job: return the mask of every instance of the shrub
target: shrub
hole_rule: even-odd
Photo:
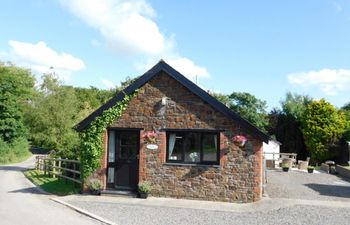
[[[284,163],[283,165],[282,163],[282,168],[289,168],[289,164],[288,163]]]
[[[103,187],[102,180],[101,182],[101,178],[98,174],[94,173],[96,174],[93,174],[87,179],[86,184],[90,191],[98,191],[102,189]]]
[[[23,138],[19,138],[15,139],[10,143],[6,142],[0,138],[0,164],[5,164],[17,162],[21,161],[30,156],[29,145],[28,141],[27,140]]]
[[[151,189],[151,184],[148,182],[146,181],[138,184],[138,188],[139,192],[144,193],[149,193]]]

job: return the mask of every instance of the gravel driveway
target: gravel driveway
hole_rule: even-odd
[[[216,206],[212,207],[200,201],[192,201],[193,207],[189,205],[182,207],[175,207],[171,204],[166,204],[167,199],[162,205],[151,205],[152,201],[160,201],[155,198],[139,201],[132,199],[129,200],[116,197],[108,197],[74,196],[66,199],[69,203],[94,213],[118,224],[132,225],[180,225],[184,224],[195,225],[220,224],[224,225],[239,224],[306,224],[310,225],[329,224],[341,224],[348,225],[350,220],[350,183],[335,176],[323,173],[315,174],[310,174],[293,171],[288,173],[284,173],[277,171],[268,171],[268,177],[269,181],[267,187],[269,197],[259,202],[250,204],[239,204],[225,203],[220,207],[220,203],[210,203]],[[207,209],[199,209],[201,204],[206,205]],[[167,200],[171,203],[178,200]],[[233,207],[225,207],[229,204]]]
[[[350,182],[337,176],[325,173],[315,173],[311,174],[304,172],[295,171],[291,171],[287,173],[280,170],[268,170],[268,175],[267,192],[270,198],[277,198],[300,199],[316,200],[333,201],[350,201]]]
[[[300,224],[316,225],[323,224],[327,224],[348,225],[350,220],[349,208],[342,210],[339,208],[332,208],[316,206],[298,205],[272,210],[250,212],[230,212],[206,210],[152,206],[145,206],[125,204],[115,203],[87,202],[78,200],[69,202],[86,210],[94,213],[118,224],[123,225],[211,225],[216,224],[225,225],[240,224],[245,225],[250,224],[254,225],[289,224],[293,225]]]

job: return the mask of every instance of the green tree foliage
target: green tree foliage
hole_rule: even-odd
[[[255,96],[245,92],[234,92],[229,95],[227,95],[216,93],[211,94],[217,99],[247,120],[263,131],[265,131],[268,124],[268,120],[266,108],[267,108],[266,102],[255,97]]]
[[[25,137],[27,132],[23,122],[23,107],[31,100],[34,83],[34,78],[28,70],[22,69],[11,64],[10,65],[6,64],[0,63],[0,139],[4,140],[4,141],[9,143],[20,137]]]
[[[228,97],[231,101],[230,107],[233,111],[237,112],[246,119],[262,130],[266,132],[266,127],[268,124],[267,112],[266,110],[267,106],[265,101],[261,100],[250,94],[245,92],[234,92]]]
[[[298,158],[303,159],[307,158],[307,152],[300,126],[301,126],[301,118],[308,104],[312,101],[311,97],[305,95],[301,95],[289,92],[287,92],[285,98],[281,102],[281,109],[273,109],[269,114],[269,125],[268,130],[269,134],[274,135],[278,141],[282,143],[281,147],[281,152],[294,153],[298,153]]]
[[[341,111],[345,114],[347,122],[348,122],[348,125],[350,122],[350,102],[346,104],[341,108]],[[346,141],[350,141],[350,126],[348,126],[347,130],[344,132],[343,136]]]
[[[228,95],[223,94],[219,93],[212,93],[212,96],[228,107],[232,106],[231,105],[231,101]]]
[[[334,145],[338,140],[346,129],[347,125],[346,119],[344,113],[338,110],[331,104],[323,99],[319,101],[312,101],[307,107],[303,114],[301,126],[307,148],[310,152],[313,159],[320,162],[326,159],[329,155],[328,148]]]
[[[79,112],[79,103],[77,98],[76,98],[74,89],[71,87],[61,85],[57,78],[51,74],[47,74],[43,76],[43,82],[32,104],[26,109],[26,123],[30,128],[30,138],[34,145],[49,149],[55,150],[59,152],[58,154],[63,157],[74,158],[74,152],[77,148],[79,141],[77,133],[72,128],[76,122],[76,118]]]
[[[312,98],[307,95],[301,95],[289,92],[288,93],[287,91],[285,100],[281,101],[282,113],[293,118],[297,121],[300,122],[307,105],[311,102],[312,102]]]
[[[15,139],[10,143],[8,143],[4,141],[0,138],[0,165],[3,164],[13,163],[22,161],[29,157],[31,154],[29,150],[29,144],[28,142],[25,138],[21,137]]]
[[[118,102],[117,104],[110,108],[104,111],[102,115],[97,117],[89,126],[89,127],[80,133],[81,146],[80,147],[80,160],[82,168],[82,177],[84,180],[97,170],[96,169],[100,168],[101,157],[103,152],[103,133],[108,125],[120,117],[126,108],[130,100],[136,93],[132,94],[134,95],[129,96],[125,96],[123,100]]]
[[[0,164],[11,163],[18,162],[27,158],[30,154],[28,141],[26,140],[27,130],[24,123],[23,114],[25,106],[31,102],[34,84],[34,78],[30,72],[30,71],[17,67],[11,64],[6,64],[0,63]]]

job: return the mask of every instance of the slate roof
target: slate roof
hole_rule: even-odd
[[[230,118],[241,126],[247,129],[257,136],[257,137],[268,144],[269,136],[260,130],[255,126],[245,119],[236,113],[212,96],[188,79],[165,62],[161,59],[157,64],[144,74],[140,77],[133,83],[122,91],[117,94],[107,102],[92,113],[78,124],[74,127],[78,131],[82,131],[89,126],[89,125],[94,119],[102,114],[104,110],[106,110],[110,108],[125,97],[125,94],[128,95],[132,94],[134,91],[140,88],[156,75],[163,71],[187,88],[192,92],[210,105],[215,109],[219,111],[229,118]]]

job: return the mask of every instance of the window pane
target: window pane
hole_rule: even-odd
[[[137,137],[138,135],[134,133],[128,133],[126,134],[120,134],[120,144],[123,146],[129,145],[130,147],[130,145],[135,146],[137,145],[138,137]]]
[[[108,175],[107,182],[110,183],[114,183],[114,168],[113,167],[109,167],[108,170]]]
[[[185,147],[185,162],[196,162],[194,163],[200,162],[200,133],[188,133],[186,138]]]
[[[168,145],[169,156],[168,160],[184,160],[182,159],[182,155],[184,140],[184,136],[180,134],[170,133],[168,137],[169,147]]]
[[[111,131],[113,130],[109,131],[108,146],[108,151],[109,149],[108,156],[108,162],[114,162],[115,160],[115,131]]]
[[[217,144],[218,146],[217,139],[217,135],[215,134],[203,134],[202,138],[203,146],[203,161],[217,161]]]
[[[122,146],[124,147],[120,147],[119,154],[119,159],[136,159],[137,155],[137,148],[136,150],[135,146]]]

